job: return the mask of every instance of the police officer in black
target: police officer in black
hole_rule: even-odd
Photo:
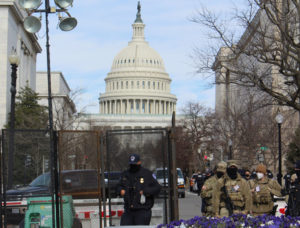
[[[294,216],[292,217],[300,216],[300,160],[298,160],[295,165],[295,174],[292,176],[290,185],[289,194],[288,205],[286,213],[286,215]],[[293,177],[294,175],[294,179]]]
[[[142,167],[139,155],[135,154],[131,154],[129,157],[129,169],[123,172],[119,183],[117,187],[118,192],[124,199],[124,214],[122,215],[120,224],[121,226],[136,225],[149,225],[151,218],[151,209],[154,203],[154,197],[159,194],[161,187],[154,177],[151,171]]]

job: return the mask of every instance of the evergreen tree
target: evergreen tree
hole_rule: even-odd
[[[49,139],[45,136],[45,132],[33,131],[15,131],[14,136],[14,152],[13,183],[14,186],[27,185],[35,178],[42,173],[44,159],[49,159],[49,152],[47,148],[49,147]],[[40,130],[47,129],[48,121],[48,116],[47,107],[43,106],[38,103],[40,99],[37,93],[27,86],[20,89],[18,96],[16,96],[15,113],[15,129]],[[9,122],[5,127],[9,130]],[[7,145],[8,147],[8,140]]]
[[[39,105],[38,102],[41,99],[38,97],[38,93],[34,92],[30,87],[26,86],[26,87],[20,89],[18,96],[16,96],[15,115],[15,128],[18,129],[45,129],[47,128],[48,120],[47,107],[45,106]],[[5,127],[9,128],[9,124]]]
[[[293,171],[295,162],[298,160],[300,160],[300,128],[297,128],[296,132],[295,130],[295,134],[293,138],[293,139],[289,145],[289,149],[288,149],[286,165],[289,172]]]

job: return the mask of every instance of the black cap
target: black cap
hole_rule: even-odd
[[[295,164],[295,169],[300,169],[300,160],[297,160]]]
[[[137,164],[140,160],[140,156],[137,154],[130,154],[129,159],[129,164]]]

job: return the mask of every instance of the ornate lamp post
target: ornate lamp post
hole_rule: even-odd
[[[282,185],[282,166],[281,149],[281,125],[283,121],[283,117],[281,113],[279,111],[275,118],[276,121],[278,125],[278,163],[279,161],[278,168],[278,172],[277,179],[279,184]]]
[[[230,139],[228,140],[229,150],[229,156],[228,160],[229,160],[233,159],[232,148],[232,140]]]
[[[8,168],[8,189],[11,189],[13,184],[13,177],[14,155],[14,139],[15,119],[15,100],[16,90],[17,70],[19,62],[19,58],[17,54],[13,54],[9,56],[9,61],[11,65],[12,72],[11,73],[11,90],[10,88],[11,96],[11,108],[10,112],[9,133],[9,149]]]

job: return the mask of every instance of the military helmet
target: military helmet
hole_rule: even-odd
[[[224,172],[225,173],[226,172],[226,168],[227,166],[226,162],[222,161],[218,163],[217,166],[217,170],[216,168],[217,172]]]
[[[227,167],[234,166],[237,168],[240,167],[238,165],[238,161],[236,160],[228,160],[227,163]]]

